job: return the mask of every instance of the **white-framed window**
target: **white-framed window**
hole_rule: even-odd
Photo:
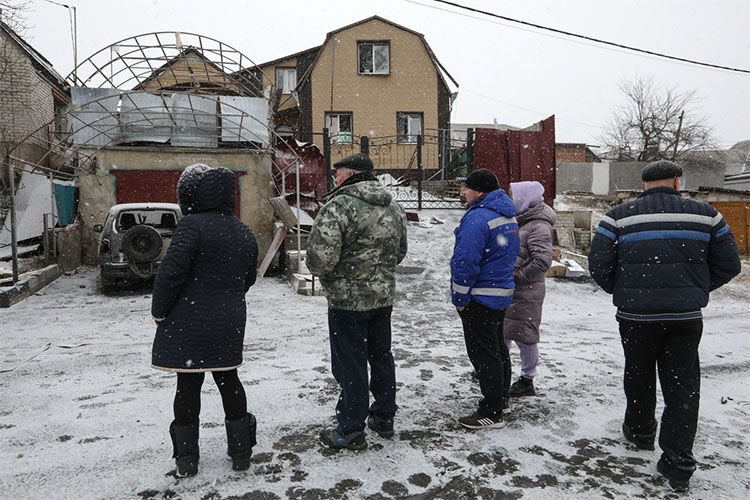
[[[331,144],[349,144],[353,143],[352,112],[326,112],[325,120],[326,126],[329,131],[329,135]]]
[[[390,57],[389,42],[358,42],[358,70],[359,74],[389,74],[390,70]]]
[[[276,88],[281,90],[282,94],[290,94],[292,90],[294,90],[297,84],[296,68],[292,67],[276,67]]]
[[[423,134],[423,113],[403,112],[397,112],[397,127],[398,143],[417,143],[417,136]]]

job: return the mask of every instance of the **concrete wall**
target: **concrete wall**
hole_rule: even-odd
[[[55,228],[55,234],[57,241],[57,247],[58,255],[57,262],[62,272],[68,272],[73,270],[80,266],[82,254],[81,247],[81,242],[82,226],[76,223],[60,228]]]
[[[274,212],[268,200],[275,195],[271,171],[271,156],[249,151],[232,151],[179,148],[155,148],[112,147],[84,153],[96,156],[98,165],[95,172],[81,172],[79,183],[79,210],[82,223],[82,261],[95,266],[99,235],[93,231],[93,225],[103,223],[111,206],[116,204],[115,191],[115,177],[109,174],[110,170],[179,170],[196,163],[202,163],[216,167],[223,167],[247,173],[240,177],[240,219],[252,229],[258,241],[261,259],[273,239],[274,225]]]
[[[557,167],[557,192],[574,191],[588,192],[596,194],[614,194],[618,191],[641,190],[641,172],[648,162],[612,162],[610,163],[560,163]],[[695,189],[699,187],[723,187],[724,181],[723,171],[691,165],[683,165],[685,173],[680,181],[680,189],[684,190]]]
[[[577,162],[573,163],[564,162],[557,164],[556,185],[556,189],[558,193],[568,191],[591,192],[592,186],[592,164],[581,163]]]

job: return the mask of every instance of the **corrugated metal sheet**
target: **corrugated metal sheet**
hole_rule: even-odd
[[[220,96],[221,136],[221,141],[232,142],[258,142],[264,144],[269,144],[269,124],[268,101],[264,98],[228,96]]]
[[[171,131],[171,121],[169,117],[168,110],[161,96],[144,92],[122,94],[122,100],[120,117],[122,137],[120,141],[124,143],[133,142],[155,142],[164,143],[170,139]]]
[[[120,133],[117,110],[120,99],[120,91],[115,89],[71,87],[71,96],[73,109],[72,114],[73,143],[77,145],[100,146],[116,143],[119,139]]]
[[[188,94],[177,93],[172,96],[170,112],[175,124],[172,132],[171,145],[178,146],[216,148],[218,144],[218,137],[219,133],[217,119],[216,100],[209,98]]]

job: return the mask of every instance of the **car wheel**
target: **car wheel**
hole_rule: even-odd
[[[150,226],[142,225],[138,225],[128,230],[125,234],[122,241],[122,250],[130,263],[149,263],[155,260],[161,253],[163,244],[161,236],[157,230]]]

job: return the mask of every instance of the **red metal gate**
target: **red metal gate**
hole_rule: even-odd
[[[545,187],[545,203],[553,206],[556,190],[555,139],[554,115],[536,124],[538,131],[520,130],[503,130],[478,128],[475,132],[473,160],[473,169],[485,168],[491,170],[498,178],[501,187],[507,192],[511,182],[528,181],[538,181]]]
[[[183,170],[118,170],[109,170],[115,178],[115,189],[116,203],[147,202],[158,202],[177,203],[177,183]],[[240,202],[239,177],[245,174],[245,172],[234,172],[237,180],[235,187],[235,206],[234,215],[239,218]]]

